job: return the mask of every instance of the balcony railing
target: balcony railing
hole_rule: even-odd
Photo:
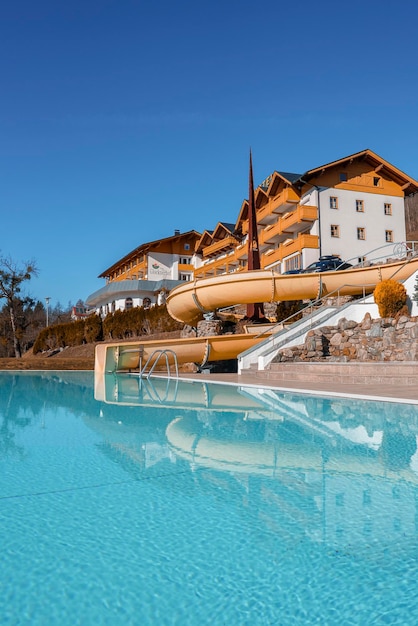
[[[233,236],[228,236],[211,244],[203,248],[203,257],[210,257],[216,255],[222,251],[227,251],[232,248],[236,245],[237,241]]]
[[[282,253],[282,259],[293,254],[297,252],[301,252],[303,248],[312,248],[317,249],[319,246],[319,240],[318,236],[314,235],[306,234],[299,234],[297,238],[291,241],[287,244],[283,244],[281,247]]]
[[[313,206],[308,206],[298,206],[295,210],[288,213],[279,218],[275,224],[268,225],[265,229],[260,232],[259,237],[261,243],[266,244],[284,242],[290,233],[297,233],[307,228],[307,223],[312,223],[317,219],[318,213],[317,208]]]
[[[306,222],[313,222],[318,219],[318,210],[316,206],[303,205],[299,205],[296,210],[288,213],[280,218],[280,224],[283,232],[297,232],[302,228],[306,228]]]
[[[280,244],[278,248],[267,247],[265,251],[261,256],[261,267],[265,268],[281,261],[285,258],[295,253],[301,252],[303,248],[312,248],[317,249],[319,245],[319,236],[299,233],[295,239],[289,238],[287,242]],[[202,266],[194,270],[194,275],[197,279],[241,270],[243,265],[248,257],[248,252],[247,243],[236,247],[232,254],[209,261]]]
[[[271,223],[277,219],[277,214],[281,214],[294,207],[299,203],[300,199],[299,195],[291,188],[286,188],[278,195],[270,199],[268,203],[261,209],[257,210],[257,218],[259,223],[266,224]]]

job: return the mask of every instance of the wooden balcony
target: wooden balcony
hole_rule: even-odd
[[[280,218],[276,223],[268,226],[263,230],[259,234],[259,239],[261,243],[266,245],[274,243],[278,243],[282,242],[290,236],[283,231]]]
[[[234,252],[231,253],[222,255],[222,256],[209,261],[193,271],[196,279],[206,278],[227,273],[234,271],[238,268],[239,263],[235,256]]]
[[[282,231],[287,233],[292,232],[292,233],[299,232],[304,229],[305,229],[308,223],[312,223],[318,219],[318,210],[316,206],[300,205],[295,210],[288,213],[279,219]]]
[[[228,236],[220,240],[214,242],[208,246],[204,247],[202,253],[203,251],[203,258],[210,258],[219,254],[222,252],[226,252],[231,249],[235,247],[238,241],[232,236]]]
[[[261,209],[257,211],[257,220],[259,224],[270,224],[277,220],[277,215],[282,214],[293,208],[299,203],[300,199],[299,195],[291,188],[286,188],[279,194],[273,198]]]
[[[297,238],[281,245],[280,248],[282,251],[282,259],[295,253],[301,252],[303,248],[312,248],[317,249],[319,246],[319,240],[318,236],[314,235],[304,234],[298,234]]]
[[[248,255],[248,245],[246,241],[244,244],[241,244],[235,248],[234,253],[234,259],[238,260],[247,259]]]
[[[282,255],[281,246],[275,250],[271,249],[266,251],[266,253],[262,254],[261,259],[261,266],[263,269],[267,266],[280,262],[282,259]]]
[[[296,253],[300,253],[305,248],[312,248],[317,249],[319,245],[318,237],[315,235],[304,234],[298,233],[296,238],[291,238],[284,233],[285,240],[276,248],[266,242],[261,245],[262,251],[260,260],[262,269],[283,261],[283,259]],[[234,247],[233,252],[211,260],[199,267],[194,269],[194,277],[198,279],[211,277],[245,269],[248,256],[247,243]],[[303,215],[312,217],[316,212],[316,207],[300,207]],[[188,268],[193,266],[184,266]]]
[[[295,210],[288,213],[279,218],[275,224],[268,225],[259,235],[260,242],[264,244],[281,243],[285,241],[289,235],[306,230],[308,224],[313,222],[317,219],[318,213],[317,208],[313,206],[308,206],[298,206]]]
[[[209,278],[215,275],[215,271],[211,263],[210,265],[202,266],[198,268],[195,268],[194,273],[194,278],[197,279]]]
[[[181,272],[193,272],[194,268],[195,267],[191,264],[183,264],[179,263],[178,266],[178,271]]]
[[[300,253],[305,248],[312,248],[317,249],[319,245],[319,240],[316,235],[302,234],[298,234],[297,239],[290,239],[279,246],[276,250],[268,251],[261,256],[261,267],[263,268],[268,267],[276,263],[283,261],[283,259],[296,253]]]

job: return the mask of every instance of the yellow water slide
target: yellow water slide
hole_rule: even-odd
[[[108,372],[140,370],[148,363],[151,367],[156,358],[163,365],[173,366],[176,359],[177,364],[194,363],[204,366],[207,362],[231,360],[266,337],[247,334],[237,334],[235,335],[221,335],[206,337],[181,338],[166,340],[123,342],[100,344],[96,345],[95,360],[95,373],[102,374]]]
[[[371,293],[379,282],[391,278],[402,282],[418,270],[418,257],[408,261],[402,260],[397,262],[356,268],[340,271],[333,271],[318,273],[279,275],[270,270],[256,270],[218,276],[186,283],[173,289],[167,299],[167,308],[170,315],[175,319],[183,323],[194,325],[202,313],[209,312],[236,304],[246,304],[258,302],[274,302],[296,300],[314,299],[330,294],[343,296],[348,295],[359,295]]]
[[[331,272],[288,275],[278,275],[268,270],[257,270],[218,276],[186,283],[172,290],[167,299],[167,308],[170,315],[181,323],[195,325],[203,313],[238,304],[313,299],[327,295],[359,295],[371,293],[380,281],[391,278],[400,281],[405,280],[418,270],[418,256],[409,260]],[[165,340],[99,344],[96,348],[95,363],[95,372],[99,374],[118,371],[141,370],[148,360],[158,358],[168,364],[196,363],[202,365],[210,362],[236,359],[238,355],[264,340],[268,334],[243,334],[185,338]]]
[[[319,472],[330,471],[335,475],[340,473],[346,477],[348,473],[356,475],[365,475],[395,482],[405,481],[416,485],[418,481],[417,475],[409,467],[393,471],[384,465],[378,455],[360,456],[350,448],[331,447],[327,449],[328,457],[325,463],[322,446],[305,445],[281,440],[263,441],[251,441],[247,439],[234,439],[233,431],[223,432],[221,437],[215,433],[203,433],[193,418],[179,416],[166,427],[166,437],[170,447],[177,457],[183,459],[196,466],[235,473],[255,474],[274,477],[283,476],[282,471],[294,470]]]

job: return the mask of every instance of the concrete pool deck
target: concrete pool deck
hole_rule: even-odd
[[[386,364],[385,363],[349,364],[328,363],[294,364],[292,368],[287,364],[279,364],[275,370],[268,370],[264,372],[248,371],[242,374],[226,373],[198,373],[194,374],[184,373],[179,374],[180,378],[185,379],[244,386],[251,386],[259,388],[268,388],[307,393],[313,395],[321,395],[337,397],[353,397],[353,398],[401,403],[418,404],[418,363],[408,363]]]

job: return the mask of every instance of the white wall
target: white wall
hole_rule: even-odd
[[[386,229],[392,231],[394,244],[406,239],[404,199],[399,197],[331,188],[320,191],[320,222],[322,255],[338,254],[344,260],[354,259],[354,265],[357,257],[365,256],[376,248],[387,245],[385,234]],[[340,238],[330,237],[330,224],[338,225],[340,229]],[[360,241],[357,237],[357,227],[365,228],[366,239]],[[330,209],[330,196],[338,197],[338,209]],[[356,200],[364,200],[364,212],[356,212]],[[390,203],[392,207],[392,215],[384,215],[384,203]]]
[[[176,279],[179,277],[174,275],[173,269],[174,255],[165,253],[159,253],[153,252],[148,255],[147,266],[148,264],[148,272],[147,279],[156,281],[164,279]]]

